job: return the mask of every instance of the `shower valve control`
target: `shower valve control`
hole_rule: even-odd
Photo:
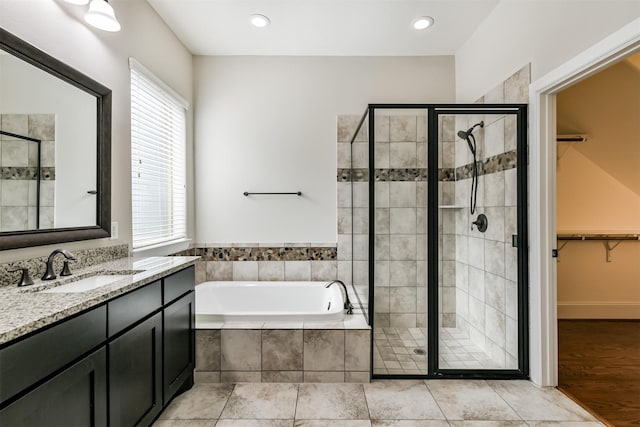
[[[479,214],[476,220],[471,223],[476,226],[478,230],[479,231],[483,233],[487,231],[488,225],[488,220],[485,214]]]

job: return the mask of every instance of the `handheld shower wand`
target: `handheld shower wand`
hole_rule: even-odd
[[[474,214],[476,209],[477,199],[478,183],[477,152],[476,140],[473,134],[474,128],[479,127],[484,128],[484,122],[482,121],[473,125],[472,127],[465,131],[461,130],[457,132],[458,137],[466,141],[473,156],[473,171],[470,200],[470,213]]]

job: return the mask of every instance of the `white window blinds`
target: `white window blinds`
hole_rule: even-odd
[[[130,59],[131,81],[131,150],[132,172],[132,222],[133,248],[138,249],[186,238],[186,109],[188,105],[183,99],[135,60]]]

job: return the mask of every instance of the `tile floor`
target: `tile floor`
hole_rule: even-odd
[[[427,370],[426,341],[425,330],[421,328],[376,328],[374,332],[374,374],[425,374]],[[470,369],[484,369],[501,368],[487,354],[469,340],[466,333],[453,328],[440,328],[440,368]],[[415,350],[422,350],[426,354],[417,354]]]
[[[409,427],[538,427],[547,426],[570,427],[594,427],[603,425],[556,389],[541,389],[526,381],[438,380],[408,381],[376,381],[365,384],[294,384],[264,383],[224,384],[197,384],[189,391],[176,398],[155,423],[154,427],[322,427],[379,427],[386,426]]]

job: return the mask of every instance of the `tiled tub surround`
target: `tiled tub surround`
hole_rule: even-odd
[[[252,327],[237,329],[230,323],[224,325],[222,329],[196,329],[196,383],[225,382],[288,382],[292,383],[309,382],[329,382],[333,383],[350,382],[369,382],[370,340],[371,333],[361,313],[345,321],[343,325],[336,324],[334,330],[327,324],[312,322],[303,324],[285,323],[265,323]]]
[[[0,134],[0,232],[31,230],[36,229],[37,205],[37,172],[38,156],[38,143]],[[1,114],[0,119],[0,130],[23,136],[41,140],[40,229],[54,228],[55,186],[55,114]]]
[[[353,315],[345,315],[344,320],[325,322],[319,321],[275,322],[263,321],[241,322],[211,322],[196,320],[196,382],[369,382],[370,339],[371,331],[354,294],[350,274],[343,276],[352,301],[356,307]],[[344,270],[345,264],[338,260],[338,250],[335,244],[292,243],[240,244],[214,244],[196,246],[176,255],[196,255],[201,257],[196,264],[196,284],[211,281],[328,281],[337,279],[339,271]]]
[[[181,252],[175,255],[190,255],[201,256],[200,261],[196,263],[196,284],[208,281],[328,281],[337,279],[338,272],[337,249],[335,243],[323,244],[299,243],[289,244],[275,243],[265,244],[216,244],[198,245],[194,248]]]
[[[72,315],[88,309],[124,293],[135,289],[194,264],[198,257],[153,257],[135,260],[127,257],[75,270],[74,275],[46,282],[37,281],[28,288],[19,288],[14,285],[0,287],[0,345]],[[87,292],[69,293],[37,293],[38,290],[53,287],[96,272],[123,272],[136,274],[128,274],[121,280]]]
[[[127,244],[120,244],[109,246],[78,250],[72,251],[77,261],[71,261],[70,264],[71,269],[74,274],[82,269],[129,256],[129,248]],[[7,286],[12,286],[18,284],[21,272],[8,272],[12,270],[19,268],[28,268],[30,276],[35,282],[44,274],[47,260],[47,256],[40,257],[0,264],[0,288]],[[54,261],[54,270],[57,272],[61,271],[64,261],[62,256],[58,256]]]

